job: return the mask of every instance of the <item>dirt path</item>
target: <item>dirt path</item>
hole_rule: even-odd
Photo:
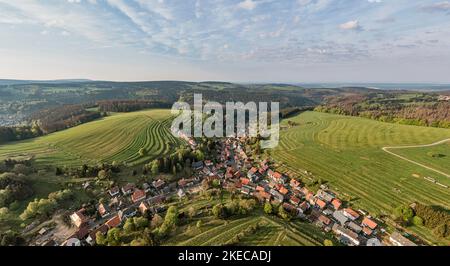
[[[450,178],[450,174],[448,174],[423,164],[407,158],[403,156],[397,154],[391,151],[388,150],[391,149],[396,149],[415,148],[430,147],[439,145],[450,141],[450,139],[446,139],[431,144],[421,145],[401,146],[399,146],[383,147],[382,150],[401,159],[417,165],[432,171]]]

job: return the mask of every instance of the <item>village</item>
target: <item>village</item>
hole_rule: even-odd
[[[168,183],[161,178],[148,183],[139,184],[129,183],[121,187],[116,186],[106,191],[109,198],[107,202],[98,203],[96,216],[87,216],[85,208],[71,213],[70,220],[76,231],[61,243],[54,239],[49,231],[43,228],[39,232],[39,236],[35,241],[35,245],[55,246],[53,245],[73,246],[95,245],[98,232],[105,234],[111,229],[121,226],[129,218],[137,216],[147,216],[166,212],[165,202],[168,198],[175,197],[182,198],[188,195],[198,194],[202,189],[202,180],[212,181],[216,180],[224,190],[241,193],[244,197],[255,198],[262,204],[268,202],[275,206],[280,205],[295,219],[300,219],[320,227],[324,232],[332,233],[342,245],[355,246],[383,246],[387,245],[400,246],[413,246],[417,245],[405,237],[399,232],[388,233],[381,225],[383,221],[372,217],[364,210],[355,210],[348,206],[341,200],[325,185],[320,185],[320,189],[314,192],[305,187],[298,179],[289,177],[285,174],[275,171],[268,160],[259,160],[257,156],[248,156],[244,148],[245,138],[226,138],[218,143],[219,146],[215,160],[205,160],[192,163],[193,175],[189,178],[183,178],[177,182]],[[196,148],[197,142],[190,138],[188,142],[192,149]]]

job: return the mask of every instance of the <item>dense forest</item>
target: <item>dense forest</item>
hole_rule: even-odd
[[[105,100],[103,101],[98,101],[97,104],[101,112],[129,112],[153,108],[171,108],[173,103],[160,101],[140,100]]]
[[[446,100],[441,100],[439,94],[431,93],[397,92],[392,92],[381,91],[363,94],[353,94],[337,97],[327,97],[322,105],[316,107],[316,111],[338,114],[364,117],[384,122],[389,122],[412,125],[450,128],[450,102]]]
[[[86,110],[85,106],[81,105],[67,105],[59,107],[50,109],[43,110],[32,115],[28,118],[32,121],[36,121],[36,122],[40,129],[45,135],[50,133],[68,128],[97,119],[101,117],[101,113],[99,112]]]

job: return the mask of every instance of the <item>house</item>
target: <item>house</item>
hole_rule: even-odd
[[[86,242],[91,245],[94,245],[96,242],[96,237],[98,232],[100,232],[102,234],[106,234],[108,230],[108,226],[105,224],[103,224],[103,225],[92,231],[91,231],[86,239]]]
[[[83,189],[86,190],[90,187],[90,182],[86,182],[82,184]]]
[[[177,194],[180,199],[186,196],[186,194],[183,189],[178,189]]]
[[[366,246],[383,246],[380,240],[376,238],[371,238],[367,240]]]
[[[79,239],[75,238],[70,238],[64,242],[63,243],[61,246],[70,246],[72,247],[77,246],[81,246],[81,241]]]
[[[102,218],[104,218],[110,214],[110,210],[109,207],[102,203],[100,203],[97,208],[98,212]]]
[[[300,182],[295,179],[292,178],[290,181],[290,186],[293,188],[297,188],[301,185]]]
[[[197,170],[201,170],[204,166],[204,165],[203,161],[198,161],[200,162],[194,162],[192,163],[192,167],[193,169],[199,171]]]
[[[362,230],[362,227],[357,224],[353,222],[349,222],[347,226],[353,231],[359,234]]]
[[[148,202],[145,201],[141,202],[141,203],[138,208],[141,213],[142,214],[144,215],[150,208],[150,204],[149,206]]]
[[[326,206],[327,205],[326,202],[320,199],[317,199],[315,203],[320,209],[324,209]]]
[[[122,221],[119,215],[115,215],[115,216],[108,220],[105,224],[109,229],[114,228],[120,226],[120,225],[122,222]]]
[[[279,191],[279,192],[285,196],[289,193],[289,190],[284,187],[285,186],[280,186]]]
[[[373,230],[369,229],[371,228],[365,227],[364,227],[362,231],[363,231],[364,235],[369,236],[371,236],[373,234]]]
[[[290,199],[290,203],[294,205],[294,206],[298,206],[301,202],[302,201],[298,198],[294,196],[291,196]]]
[[[256,187],[256,191],[265,191],[265,188],[259,185]]]
[[[274,200],[280,202],[280,203],[284,201],[284,195],[274,189],[270,189],[270,194],[274,196]]]
[[[343,214],[348,218],[353,221],[359,218],[360,215],[355,211],[350,208],[346,208],[343,210]]]
[[[250,195],[250,189],[247,187],[242,187],[238,189],[241,193],[246,195]]]
[[[155,196],[149,199],[148,198],[148,203],[151,204],[160,204],[164,202],[165,200],[165,196],[163,195],[157,195],[159,196]]]
[[[253,167],[248,171],[247,176],[248,178],[253,179],[253,176],[257,173],[258,169],[255,167]]]
[[[305,198],[309,203],[313,205],[315,204],[315,200],[314,195],[312,192],[307,192],[309,193],[305,194]]]
[[[329,225],[331,224],[331,220],[327,217],[325,215],[321,215],[318,217],[318,221],[322,223],[324,225]]]
[[[275,181],[275,182],[283,184],[286,182],[287,178],[280,173],[279,172],[275,172],[269,169],[267,173],[269,177]]]
[[[86,226],[79,228],[71,237],[71,238],[73,237],[81,240],[86,238],[86,237],[89,233],[89,228]]]
[[[137,209],[135,208],[129,208],[122,210],[118,212],[118,216],[119,216],[121,221],[123,221],[129,218],[134,217],[137,213]]]
[[[145,199],[146,197],[146,192],[144,190],[140,190],[138,189],[134,191],[131,197],[132,202],[135,203],[139,202]]]
[[[317,196],[321,199],[328,203],[332,201],[335,197],[333,194],[327,191],[321,189],[317,191],[316,196]]]
[[[156,189],[158,190],[162,189],[165,185],[166,184],[164,180],[160,179],[157,180],[152,182],[152,186]]]
[[[342,204],[342,202],[338,199],[336,198],[332,200],[331,203],[333,207],[335,210],[339,210]]]
[[[307,202],[305,201],[304,201],[298,206],[297,211],[298,209],[299,213],[303,214],[307,211],[309,207]]]
[[[133,183],[129,183],[124,186],[123,186],[121,190],[122,190],[122,193],[126,196],[132,194],[135,189],[135,185]]]
[[[362,222],[362,225],[365,226],[369,227],[372,230],[376,229],[378,225],[372,220],[366,217],[365,217]]]
[[[206,160],[205,163],[206,166],[208,167],[213,166],[213,162],[210,160]]]
[[[249,185],[251,182],[251,180],[247,178],[241,178],[240,181],[241,179],[241,184],[244,185]]]
[[[273,196],[269,193],[265,191],[257,191],[259,192],[255,192],[254,195],[260,202],[270,201],[272,197]]]
[[[390,239],[391,243],[395,245],[396,246],[417,246],[416,244],[405,237],[398,232],[395,232],[390,235]]]
[[[349,241],[350,244],[358,246],[360,245],[360,241],[357,233],[356,233],[337,224],[334,224],[332,230],[338,235],[342,237],[344,237],[344,239]]]
[[[142,186],[144,191],[147,193],[151,191],[151,187],[148,183],[144,183]]]
[[[88,218],[84,215],[85,209],[80,209],[79,211],[75,212],[69,216],[72,222],[76,227],[80,228],[87,224],[88,220]]]
[[[285,210],[291,214],[295,216],[299,215],[298,214],[298,212],[296,208],[292,205],[288,203],[283,203],[283,205],[282,205]]]
[[[335,211],[333,214],[333,218],[342,225],[344,225],[348,220],[348,218],[344,215],[342,211]]]

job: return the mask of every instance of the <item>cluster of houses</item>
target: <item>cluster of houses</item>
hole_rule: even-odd
[[[379,237],[385,230],[378,225],[381,221],[370,216],[363,210],[354,210],[348,207],[344,207],[342,201],[324,185],[315,193],[302,186],[301,182],[271,169],[267,161],[255,162],[246,155],[242,145],[238,139],[226,139],[220,157],[227,167],[224,182],[224,187],[230,190],[237,190],[246,195],[255,197],[261,202],[270,202],[277,205],[281,204],[285,210],[295,216],[315,224],[327,232],[333,232],[341,243],[357,246],[361,245],[376,246],[383,245]],[[394,245],[406,245],[410,246],[415,244],[398,233],[390,235],[390,243]]]
[[[155,180],[150,184],[145,182],[139,189],[134,183],[129,183],[121,187],[113,187],[107,191],[109,198],[108,202],[102,202],[97,205],[97,217],[89,217],[86,213],[86,209],[81,209],[71,214],[70,219],[72,223],[78,230],[61,245],[68,246],[78,246],[88,244],[93,246],[96,242],[96,237],[98,232],[105,234],[111,229],[121,226],[127,219],[139,215],[143,215],[160,213],[165,211],[164,202],[170,197],[175,195],[181,198],[187,195],[185,191],[201,182],[200,178],[196,176],[189,179],[182,179],[177,182],[168,184],[162,179]]]
[[[165,211],[163,206],[166,199],[172,196],[184,197],[186,192],[195,193],[203,180],[217,180],[222,187],[230,191],[237,191],[249,197],[254,197],[262,203],[269,202],[281,206],[292,215],[315,224],[320,227],[326,232],[332,232],[343,244],[358,246],[358,245],[379,246],[383,243],[378,236],[386,231],[379,226],[380,221],[371,217],[361,210],[356,211],[348,207],[344,207],[342,201],[324,185],[315,193],[309,190],[298,181],[272,169],[267,160],[255,162],[244,149],[244,139],[226,138],[218,149],[216,162],[209,160],[192,163],[192,167],[195,172],[191,178],[184,178],[176,182],[168,184],[163,180],[159,179],[150,183],[144,183],[139,189],[135,184],[129,183],[120,188],[115,186],[108,191],[110,199],[106,202],[99,203],[97,207],[97,219],[87,216],[84,209],[75,212],[69,216],[74,226],[78,229],[76,233],[65,241],[63,245],[75,246],[87,244],[94,245],[98,232],[105,234],[112,228],[120,226],[129,218],[139,214],[143,215],[159,213]],[[415,245],[399,233],[390,234],[390,243],[394,245]]]

